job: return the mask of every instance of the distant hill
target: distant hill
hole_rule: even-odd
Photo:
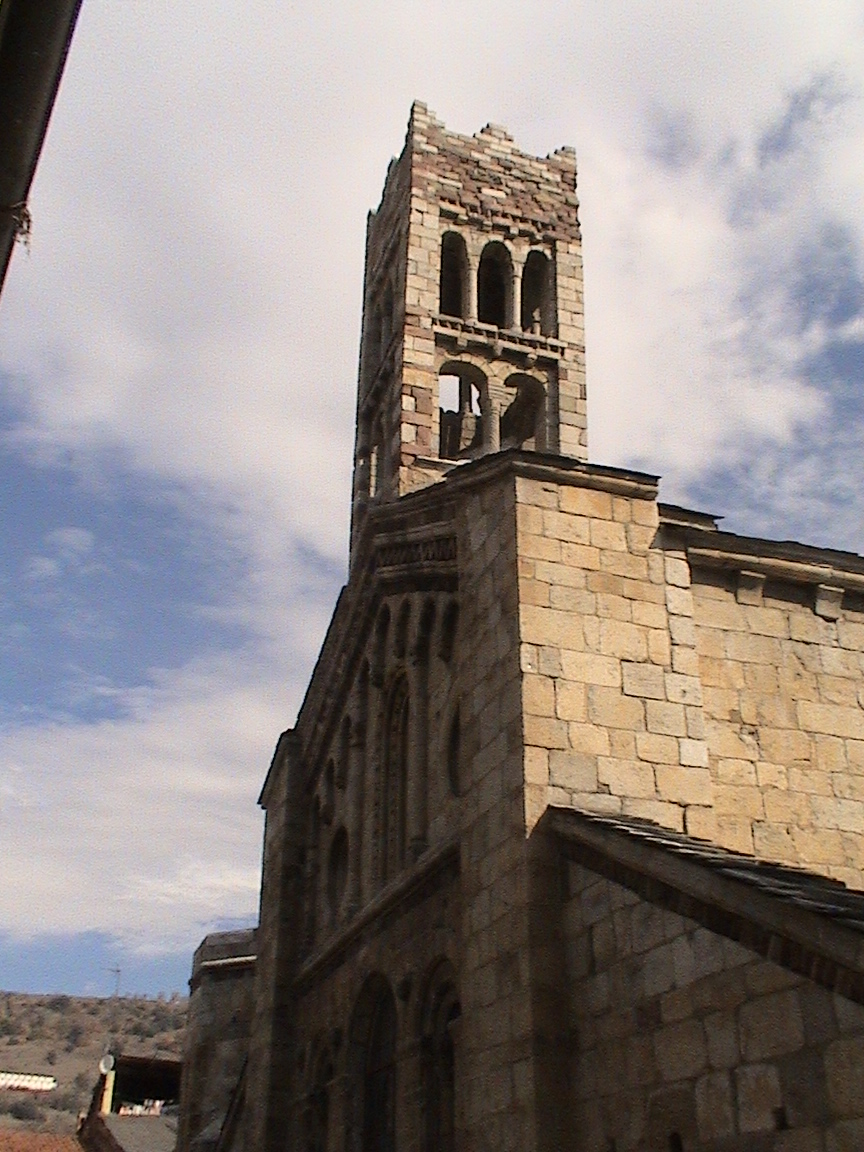
[[[0,1071],[38,1073],[56,1076],[58,1088],[50,1093],[0,1092],[0,1126],[58,1131],[74,1131],[79,1111],[88,1107],[98,1075],[98,1063],[106,1051],[181,1059],[188,1000],[179,997],[150,999],[120,997],[104,998],[83,998],[60,995],[47,996],[0,992]]]

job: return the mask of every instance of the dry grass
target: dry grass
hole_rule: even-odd
[[[74,1132],[78,1112],[88,1106],[98,1075],[98,1063],[106,1051],[180,1059],[187,1004],[186,999],[80,998],[59,995],[45,996],[0,992],[0,1071],[37,1073],[56,1076],[59,1087],[51,1093],[0,1092],[0,1127],[61,1132]]]

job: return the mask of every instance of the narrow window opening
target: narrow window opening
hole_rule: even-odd
[[[391,995],[382,995],[374,1009],[367,1051],[363,1088],[363,1123],[362,1152],[395,1152],[395,1063],[396,1013]]]
[[[344,827],[340,827],[335,834],[331,846],[328,864],[327,889],[328,901],[331,925],[337,922],[347,886],[348,864],[348,836]]]
[[[482,431],[479,387],[466,376],[460,376],[444,371],[439,377],[440,441],[439,455],[443,459],[458,459],[472,454],[482,442]]]
[[[551,263],[544,253],[534,250],[529,253],[522,273],[521,307],[521,326],[524,331],[537,335],[554,336],[554,311],[552,288]]]
[[[308,1099],[307,1140],[307,1152],[327,1152],[328,1144],[329,1112],[329,1086],[333,1076],[333,1071],[328,1059],[322,1061],[315,1078],[315,1083]]]
[[[447,232],[442,239],[439,305],[441,314],[460,318],[465,318],[467,267],[467,254],[464,238],[455,232]]]
[[[435,989],[428,1008],[423,1037],[426,1120],[426,1152],[454,1152],[456,1145],[455,1103],[456,1091],[456,1031],[461,1012],[455,989],[448,981]]]
[[[509,252],[501,242],[495,241],[486,245],[481,256],[478,272],[477,298],[478,302],[478,319],[482,322],[504,328],[509,327],[511,322],[512,268]]]

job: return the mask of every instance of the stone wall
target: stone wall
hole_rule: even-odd
[[[564,908],[572,1047],[573,1149],[582,1152],[667,1152],[676,1148],[694,1152],[845,1152],[864,1147],[864,1010],[676,914],[645,902],[632,892],[571,862]]]
[[[359,1135],[349,1121],[351,1101],[351,1060],[355,1011],[370,976],[389,986],[396,1005],[396,1147],[419,1150],[423,1147],[422,1074],[422,1020],[424,1000],[430,977],[443,960],[457,973],[460,960],[461,913],[458,886],[452,872],[445,868],[428,886],[421,899],[409,894],[410,883],[382,908],[383,916],[370,919],[331,950],[324,947],[297,975],[294,1020],[294,1056],[290,1097],[281,1115],[279,1148],[301,1149],[309,1146],[309,1110],[319,1068],[326,1066],[333,1070],[326,1082],[328,1091],[327,1124],[331,1148],[354,1149]]]
[[[708,550],[691,548],[679,526],[662,522],[651,478],[592,470],[566,483],[521,475],[516,480],[525,747],[526,821],[529,831],[549,803],[642,817],[762,858],[799,864],[864,888],[864,603],[860,596],[822,588],[789,563],[794,579],[767,579],[756,572],[728,570],[734,558],[723,558],[736,538],[715,534],[724,568],[690,561]]]
[[[693,612],[706,724],[718,839],[728,846],[763,858],[798,863],[862,888],[864,872],[864,605],[859,596],[834,597],[829,607],[817,600],[819,588],[696,568],[692,583]]]
[[[254,929],[214,934],[206,937],[195,953],[184,1050],[181,1092],[181,1117],[178,1145],[181,1152],[202,1152],[215,1146],[247,1054],[253,1016],[254,962],[257,944]]]

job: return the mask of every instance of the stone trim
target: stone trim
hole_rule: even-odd
[[[425,899],[429,893],[460,873],[460,844],[458,839],[452,839],[440,846],[427,852],[411,867],[401,873],[368,903],[350,923],[324,943],[322,948],[305,961],[294,979],[294,990],[299,994],[344,963],[349,952],[355,951],[370,937],[384,930],[392,916],[400,914]]]
[[[494,349],[494,354],[499,358],[504,351],[556,364],[565,356],[568,346],[561,341],[552,337],[537,336],[515,329],[503,329],[478,321],[436,314],[433,318],[432,324],[437,342],[454,343],[460,349],[473,346],[485,349]],[[569,346],[584,352],[584,344],[572,343]]]
[[[864,592],[864,558],[849,553],[849,560],[862,565],[862,570],[856,570],[858,566],[841,567],[834,563],[822,563],[818,562],[819,550],[813,549],[813,560],[749,553],[737,550],[736,546],[748,539],[732,537],[728,549],[721,546],[708,547],[687,543],[686,550],[691,565],[708,568],[746,571],[752,574],[787,582],[831,587],[837,590]],[[755,545],[769,542],[754,540]]]

